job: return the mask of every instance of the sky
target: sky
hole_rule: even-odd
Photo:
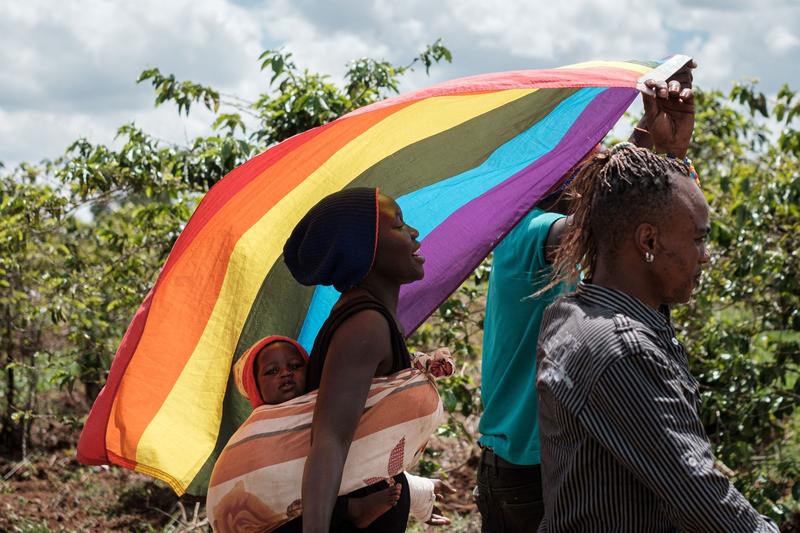
[[[112,144],[118,126],[132,121],[160,139],[179,144],[210,131],[210,114],[194,108],[188,118],[179,117],[173,105],[153,106],[154,94],[149,83],[135,84],[140,71],[152,67],[250,100],[267,90],[268,78],[259,69],[257,58],[263,50],[282,47],[293,54],[297,65],[341,80],[348,61],[365,56],[405,64],[439,37],[454,55],[452,64],[434,67],[428,78],[422,68],[404,78],[401,90],[410,90],[448,79],[487,72],[550,67],[594,59],[656,59],[676,52],[691,55],[699,64],[694,83],[704,88],[730,89],[732,82],[758,78],[762,92],[773,95],[784,82],[800,90],[800,0],[521,0],[489,2],[485,0],[135,0],[0,0],[0,160],[7,166],[60,156],[71,142],[82,136],[96,143]]]

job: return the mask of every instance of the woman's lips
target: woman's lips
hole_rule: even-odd
[[[420,252],[418,248],[416,251],[412,253],[412,257],[421,264],[425,262],[425,258]]]

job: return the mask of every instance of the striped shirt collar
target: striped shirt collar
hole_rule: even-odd
[[[591,283],[587,281],[580,281],[576,291],[578,297],[586,302],[610,309],[615,312],[624,314],[654,329],[669,329],[670,325],[669,308],[664,304],[659,310],[655,310],[638,299],[624,292]]]

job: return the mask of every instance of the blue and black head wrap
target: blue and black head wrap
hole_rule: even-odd
[[[302,285],[333,285],[340,293],[358,284],[371,270],[376,251],[378,224],[378,188],[351,188],[334,193],[319,201],[298,223],[284,246],[284,260],[292,276]]]

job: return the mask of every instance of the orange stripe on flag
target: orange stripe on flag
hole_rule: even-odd
[[[140,437],[165,400],[202,334],[215,303],[227,270],[227,262],[239,238],[271,208],[332,155],[372,126],[406,105],[384,109],[348,120],[309,141],[307,149],[289,154],[267,170],[228,202],[204,228],[159,286],[155,294],[142,337],[120,385],[109,419],[106,437],[108,450],[120,456],[134,458]],[[120,413],[125,426],[115,424],[115,419]],[[175,325],[173,318],[181,315],[181,324]],[[188,316],[183,310],[192,308],[195,312]],[[198,294],[198,287],[206,288],[204,294]]]

